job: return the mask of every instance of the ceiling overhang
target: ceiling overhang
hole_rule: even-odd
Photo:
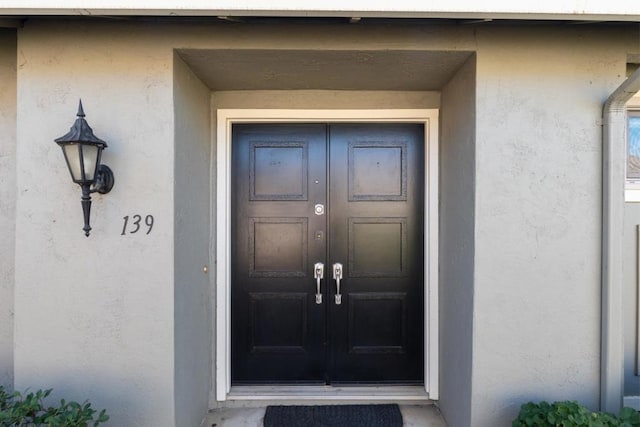
[[[466,51],[369,50],[292,50],[258,49],[205,50],[199,49],[181,49],[179,54],[197,76],[212,90],[381,90],[414,91],[439,90],[473,53]]]

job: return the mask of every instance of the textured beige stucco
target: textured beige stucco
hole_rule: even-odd
[[[455,231],[455,217],[448,218],[448,253],[460,254],[460,264],[474,271],[455,272],[453,264],[448,264],[449,279],[461,294],[460,302],[453,291],[441,329],[463,354],[465,370],[442,397],[442,405],[460,406],[472,426],[507,425],[523,400],[573,398],[594,408],[598,406],[600,293],[600,116],[602,101],[624,78],[626,53],[637,48],[637,29],[580,27],[370,26],[313,26],[177,25],[83,21],[62,22],[30,20],[19,30],[17,108],[17,242],[15,252],[15,382],[18,387],[55,387],[55,394],[82,400],[90,397],[95,406],[109,408],[114,426],[174,425],[192,406],[177,394],[191,385],[183,378],[196,378],[203,356],[200,352],[190,367],[186,357],[191,349],[201,352],[208,314],[206,304],[189,314],[189,305],[204,287],[200,264],[216,257],[204,244],[216,207],[208,219],[197,193],[208,190],[203,180],[207,149],[203,144],[203,100],[211,95],[211,108],[423,108],[438,106],[447,114],[449,134],[442,145],[464,139],[460,158],[447,162],[448,167],[469,167],[474,156],[474,173],[463,171],[463,182],[455,182],[455,170],[443,171],[443,206],[457,206],[464,231]],[[436,91],[399,92],[297,91],[208,91],[173,54],[178,49],[300,49],[321,52],[329,47],[333,50],[451,50],[476,52],[476,69],[468,62],[441,95]],[[71,182],[55,139],[72,125],[78,98],[82,96],[88,120],[98,136],[110,142],[103,159],[114,171],[117,183],[110,195],[94,195],[91,238],[83,237],[79,188]],[[124,215],[155,215],[153,232],[121,235]],[[455,385],[471,375],[470,397],[456,401]],[[186,112],[197,114],[197,133],[176,128],[190,123]],[[454,116],[475,121],[475,140],[471,135],[472,123],[457,131]],[[441,364],[443,388],[457,366]],[[476,100],[464,101],[464,91],[452,85],[463,84],[468,92],[476,88]],[[466,417],[451,417],[451,427],[466,426]],[[191,383],[197,391],[212,378],[200,378]],[[468,243],[472,224],[474,249],[456,247]],[[201,145],[184,145],[190,134]],[[197,190],[187,185],[193,176]]]
[[[114,426],[171,426],[174,415],[174,332],[173,215],[174,153],[172,51],[161,43],[162,31],[143,32],[132,26],[107,31],[103,28],[52,23],[44,25],[28,22],[18,36],[18,193],[17,210],[15,348],[15,383],[18,388],[54,387],[54,395],[82,401],[89,397],[96,408],[108,408]],[[109,142],[102,159],[115,173],[115,186],[109,195],[93,195],[91,237],[83,236],[79,187],[71,182],[60,148],[52,141],[67,132],[75,117],[78,102],[82,96],[86,118],[98,137]],[[153,232],[121,235],[124,216],[154,215]]]
[[[21,388],[54,386],[55,395],[78,399],[91,398],[95,406],[109,408],[114,425],[166,425],[167,419],[176,419],[177,388],[175,376],[184,363],[175,359],[176,355],[188,353],[190,347],[178,349],[174,329],[186,318],[173,312],[177,303],[188,296],[175,294],[191,284],[188,275],[179,277],[185,285],[176,286],[176,273],[187,270],[175,265],[175,220],[174,169],[176,165],[174,119],[174,47],[238,47],[289,46],[321,48],[329,43],[334,48],[380,48],[384,46],[421,45],[415,40],[422,39],[438,48],[449,43],[444,35],[430,36],[432,30],[416,28],[409,31],[390,28],[356,30],[353,37],[344,38],[324,27],[294,39],[286,29],[209,27],[49,22],[33,20],[25,24],[18,41],[18,178],[17,231],[20,236],[16,249],[16,385]],[[53,139],[65,133],[74,120],[77,101],[82,96],[86,114],[97,135],[110,143],[102,160],[114,170],[117,184],[109,195],[94,195],[91,238],[83,237],[79,187],[71,183],[60,151]],[[325,93],[325,106],[344,108],[345,103],[386,109],[388,100],[393,105],[437,105],[437,93],[359,94]],[[149,234],[121,235],[124,215],[155,215],[154,230]],[[297,102],[312,107],[314,94],[309,94]],[[186,345],[197,349],[202,344],[187,340]],[[460,30],[444,30],[456,37]],[[191,370],[188,375],[204,375]],[[283,108],[286,98],[280,97]]]
[[[14,258],[15,242],[16,156],[16,34],[14,30],[0,30],[0,385],[11,388],[13,384],[13,347],[14,305]]]
[[[440,149],[440,245],[439,249],[440,269],[439,300],[440,330],[440,407],[450,426],[467,426],[471,421],[473,342],[474,249],[475,205],[475,183],[476,75],[476,59],[472,56],[442,90]]]
[[[578,30],[564,27],[523,32],[501,29],[478,32],[476,176],[476,254],[474,308],[472,425],[507,425],[517,412],[521,402],[529,400],[575,399],[595,410],[599,405],[601,218],[601,117],[603,101],[625,78],[626,52],[637,48],[637,35],[618,30]]]
[[[211,356],[213,332],[210,278],[207,272],[210,262],[210,237],[212,185],[210,178],[211,143],[210,136],[210,92],[176,54],[174,64],[175,173],[174,186],[175,216],[174,240],[175,274],[174,284],[175,312],[175,384],[176,426],[195,426],[201,423],[208,409],[209,394],[212,384],[212,369]]]

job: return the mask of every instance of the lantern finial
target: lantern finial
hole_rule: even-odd
[[[85,117],[85,114],[83,110],[83,107],[81,99],[80,98],[79,103],[77,115],[79,117]]]

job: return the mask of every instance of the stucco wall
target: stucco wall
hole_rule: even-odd
[[[442,357],[460,361],[462,365],[441,361],[441,404],[452,425],[508,425],[521,402],[531,399],[575,398],[594,408],[598,406],[600,285],[600,111],[605,98],[624,78],[625,54],[638,38],[622,29],[534,27],[350,26],[298,26],[176,25],[29,21],[19,32],[18,48],[17,157],[17,236],[15,269],[15,381],[18,388],[55,386],[57,395],[78,399],[91,398],[96,407],[109,407],[114,425],[164,425],[195,420],[203,405],[200,391],[210,379],[197,376],[204,352],[191,359],[190,351],[206,352],[207,302],[199,300],[195,312],[187,312],[207,284],[201,269],[209,260],[201,253],[210,234],[207,221],[208,205],[198,194],[215,188],[206,184],[208,155],[204,142],[206,91],[174,55],[173,48],[197,48],[396,49],[476,50],[476,73],[469,61],[443,90],[441,102],[437,92],[260,91],[256,92],[213,90],[211,111],[220,108],[425,108],[441,105],[443,115],[441,208],[444,255],[458,256],[464,268],[457,271],[451,259],[442,259]],[[72,184],[54,138],[64,134],[73,122],[78,97],[83,97],[87,119],[99,136],[111,143],[103,158],[116,174],[116,185],[109,195],[94,197],[91,238],[83,237],[79,187]],[[155,215],[153,232],[122,235],[124,216]],[[177,393],[191,388],[196,403]]]
[[[189,247],[191,240],[200,249],[209,232],[196,236],[197,229],[208,225],[200,216],[205,210],[196,192],[174,197],[174,191],[192,191],[188,181],[194,177],[200,191],[208,191],[202,180],[206,156],[202,145],[184,145],[180,137],[189,134],[173,126],[188,126],[190,113],[201,114],[203,91],[173,56],[175,46],[316,46],[356,46],[377,32],[369,29],[343,40],[325,28],[313,31],[300,38],[291,38],[288,29],[271,30],[77,22],[70,23],[30,20],[20,32],[19,44],[18,129],[18,175],[17,232],[21,237],[16,248],[16,386],[21,387],[55,387],[55,396],[82,400],[89,397],[96,407],[108,407],[114,425],[167,425],[167,419],[191,423],[195,415],[186,413],[203,405],[198,390],[209,381],[208,374],[198,370],[204,356],[197,350],[208,343],[195,340],[204,330],[206,307],[198,306],[197,312],[187,312],[189,304],[200,294],[202,269],[209,259],[190,258],[198,249]],[[83,237],[79,187],[71,183],[61,153],[53,139],[65,133],[74,121],[77,101],[82,96],[87,118],[98,136],[110,142],[102,160],[114,169],[116,184],[110,195],[94,195],[91,237]],[[300,92],[293,96],[271,93],[248,97],[241,93],[219,94],[224,108],[247,106],[260,109],[260,105],[315,108],[388,108],[394,106],[413,109],[439,105],[436,92],[358,94],[332,90],[321,94]],[[377,48],[405,40],[405,30],[383,29],[390,39],[372,39],[364,45]],[[153,231],[129,234],[135,214],[155,216]],[[416,47],[416,38],[428,39],[429,33],[416,29],[406,46]],[[429,40],[437,47],[450,43],[437,36]],[[184,204],[195,203],[199,213],[190,214]],[[197,157],[199,166],[187,172],[186,165]],[[125,216],[129,216],[129,227],[122,236]],[[192,351],[197,353],[195,364],[189,364]],[[188,396],[197,396],[197,402],[187,402]],[[192,118],[201,127],[204,118]],[[191,387],[191,394],[177,395]],[[197,224],[188,223],[197,215]]]
[[[175,384],[176,426],[199,426],[208,410],[208,400],[211,383],[212,362],[211,355],[213,332],[211,309],[211,288],[207,272],[210,262],[210,211],[212,192],[210,177],[211,142],[210,135],[210,90],[197,78],[176,54],[174,64],[175,163],[174,199],[175,203],[174,255],[175,259]]]
[[[16,30],[0,29],[0,237],[0,385],[11,388],[13,384],[14,291],[15,213],[16,185],[15,175],[16,171],[16,58]]]
[[[603,102],[625,77],[626,50],[633,46],[636,35],[619,30],[562,28],[547,27],[525,31],[495,29],[478,32],[476,176],[476,257],[474,307],[472,425],[508,425],[523,401],[532,400],[574,399],[594,409],[599,407],[601,216],[601,115]]]
[[[474,258],[475,172],[475,133],[476,123],[475,74],[476,60],[472,56],[442,90],[440,153],[440,305],[440,407],[450,427],[469,426],[471,419],[473,331]]]
[[[174,318],[173,220],[174,154],[172,51],[156,42],[163,37],[162,31],[132,26],[105,32],[104,28],[49,22],[27,22],[18,37],[17,222],[15,309],[15,383],[18,388],[54,387],[54,396],[82,401],[89,398],[96,408],[108,408],[114,426],[170,426],[174,418]],[[99,137],[110,143],[102,159],[115,173],[115,186],[109,195],[93,194],[91,237],[83,236],[79,186],[72,183],[60,149],[52,140],[66,133],[74,120],[78,98],[82,97],[87,120]],[[135,214],[155,216],[152,232],[143,224],[139,233],[131,234]],[[129,215],[129,227],[123,236],[124,217]]]

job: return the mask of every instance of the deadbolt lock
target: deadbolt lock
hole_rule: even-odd
[[[316,215],[320,216],[324,214],[325,210],[324,205],[322,204],[316,204],[314,208],[314,211]]]

